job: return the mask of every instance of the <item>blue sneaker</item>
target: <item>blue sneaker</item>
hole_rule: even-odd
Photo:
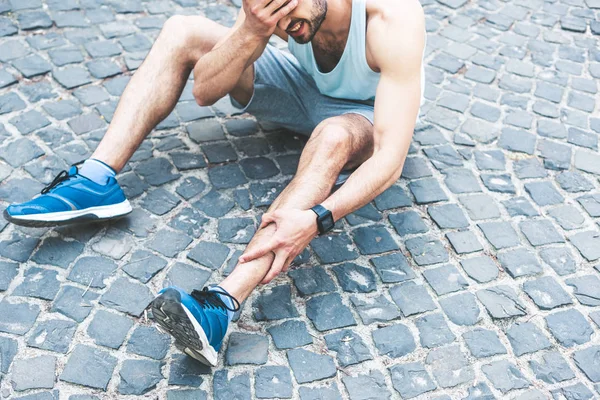
[[[94,220],[94,221],[110,219],[123,216],[131,212],[132,208],[115,178],[109,178],[105,185],[100,185],[79,174],[77,166],[73,165],[68,172],[64,170],[47,186],[43,189],[40,195],[25,203],[9,205],[4,212],[4,218],[8,221],[18,225],[38,227],[60,225]]]
[[[177,347],[184,353],[209,366],[217,366],[217,355],[228,327],[228,320],[227,309],[234,312],[240,309],[239,301],[220,288],[197,290],[192,291],[191,295],[176,287],[169,287],[162,290],[151,304],[154,319],[175,338]],[[232,298],[234,309],[228,307],[221,299],[219,294]]]

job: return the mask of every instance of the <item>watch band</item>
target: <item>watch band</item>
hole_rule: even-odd
[[[326,233],[332,229],[334,225],[334,223],[331,211],[319,204],[310,209],[317,215],[317,226],[320,235]]]

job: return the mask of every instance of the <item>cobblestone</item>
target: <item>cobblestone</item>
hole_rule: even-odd
[[[20,229],[0,219],[0,393],[7,398],[88,400],[102,398],[232,399],[279,398],[319,399],[474,398],[593,398],[600,389],[597,370],[600,296],[600,224],[597,83],[600,76],[598,1],[467,2],[463,0],[423,0],[427,31],[425,99],[401,179],[372,202],[337,222],[335,232],[316,238],[288,272],[254,294],[233,323],[214,372],[178,352],[168,335],[159,332],[143,313],[148,301],[164,286],[177,285],[190,292],[231,273],[263,212],[295,173],[305,140],[235,111],[225,98],[209,108],[195,105],[190,79],[175,109],[144,142],[118,178],[134,208],[133,214],[114,223],[55,229]],[[89,156],[98,143],[134,70],[140,65],[166,19],[175,14],[203,15],[231,26],[240,1],[138,0],[0,0],[0,203],[0,207],[31,198],[62,169]],[[257,353],[235,343],[238,338],[258,338]]]

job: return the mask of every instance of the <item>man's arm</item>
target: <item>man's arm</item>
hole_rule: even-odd
[[[234,89],[245,70],[260,57],[271,36],[275,31],[277,22],[293,10],[297,4],[297,0],[244,0],[243,7],[234,26],[228,35],[219,42],[213,49],[198,60],[194,68],[194,86],[193,93],[196,100],[202,106],[211,105]]]
[[[418,5],[418,19],[413,12],[387,16],[373,23],[369,30],[370,49],[381,71],[381,78],[377,89],[374,112],[374,154],[354,172],[339,190],[332,194],[322,205],[331,211],[335,221],[367,204],[399,179],[412,137],[421,99],[421,67],[425,38],[424,17],[421,9]]]

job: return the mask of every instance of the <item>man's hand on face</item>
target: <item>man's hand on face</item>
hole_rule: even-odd
[[[278,22],[296,8],[299,0],[243,0],[243,6],[246,17],[245,24],[250,32],[260,37],[270,37],[275,31]]]
[[[270,282],[273,278],[281,272],[286,272],[294,259],[307,247],[310,242],[318,233],[315,213],[310,210],[289,209],[287,210],[278,210],[271,213],[264,213],[259,230],[272,223],[276,225],[276,230],[271,239],[263,245],[256,247],[242,255],[239,259],[239,263],[245,263],[261,257],[271,252],[275,253],[275,258],[269,271],[261,283],[265,284]]]

